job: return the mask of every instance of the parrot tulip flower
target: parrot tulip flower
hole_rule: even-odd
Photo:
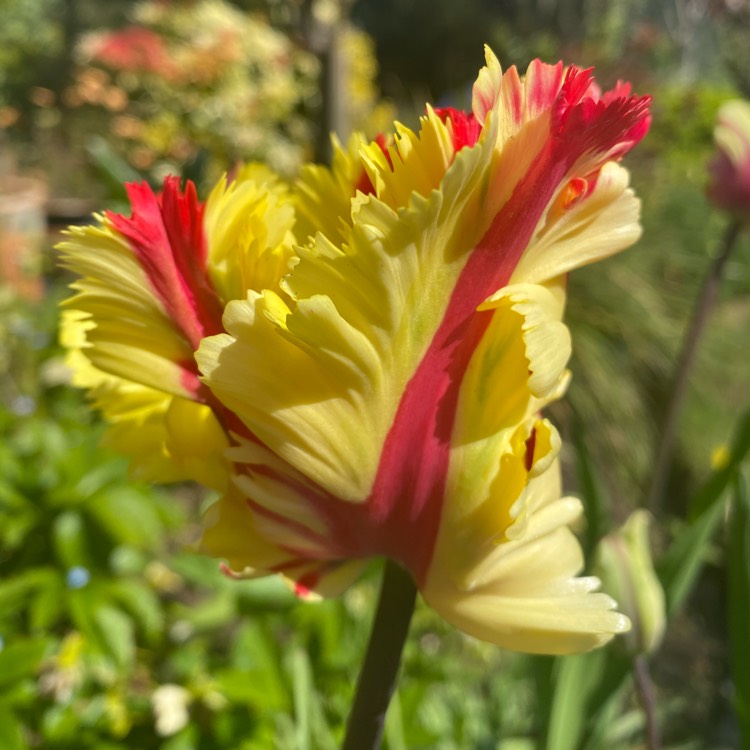
[[[567,272],[624,249],[639,237],[639,205],[618,162],[649,129],[648,98],[632,96],[624,83],[602,94],[588,70],[533,62],[522,78],[513,67],[504,73],[491,51],[474,87],[472,112],[428,108],[417,132],[398,124],[394,134],[369,143],[357,135],[336,149],[332,167],[309,166],[291,190],[292,219],[285,223],[234,195],[242,189],[222,184],[209,199],[203,215],[191,196],[151,198],[128,219],[106,216],[103,230],[83,230],[68,247],[68,265],[84,277],[70,305],[86,341],[74,350],[120,389],[135,383],[170,400],[209,410],[216,439],[205,444],[231,478],[207,514],[203,546],[241,576],[281,573],[302,593],[337,594],[354,580],[371,557],[389,557],[408,571],[428,604],[463,631],[503,646],[531,652],[566,653],[593,648],[629,627],[593,577],[579,577],[583,553],[569,526],[582,513],[579,501],[560,496],[559,435],[540,411],[565,391],[571,338],[562,320]],[[189,463],[170,432],[164,458]],[[245,257],[274,257],[261,274]],[[160,426],[169,430],[162,405]]]

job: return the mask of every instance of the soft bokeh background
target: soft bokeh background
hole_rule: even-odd
[[[263,159],[291,178],[303,160],[328,158],[328,131],[365,130],[372,138],[396,117],[413,126],[426,101],[465,107],[487,42],[505,65],[524,67],[532,57],[596,66],[597,79],[606,86],[623,77],[654,98],[652,133],[626,161],[643,204],[644,237],[634,249],[571,277],[568,316],[574,338],[573,381],[567,400],[550,410],[565,438],[566,485],[590,506],[589,526],[580,531],[589,553],[599,537],[645,502],[675,359],[691,307],[727,222],[703,197],[715,115],[722,101],[750,94],[750,2],[746,0],[463,0],[108,0],[0,0],[0,665],[0,748],[218,750],[336,748],[374,605],[375,571],[338,601],[299,604],[278,581],[232,583],[219,573],[217,563],[194,554],[200,511],[212,499],[191,485],[156,489],[130,480],[126,463],[101,445],[98,419],[68,384],[56,339],[56,310],[68,280],[55,268],[52,247],[61,228],[103,208],[124,209],[122,182],[179,173],[203,188],[241,159]],[[665,748],[741,748],[750,668],[730,648],[728,634],[749,625],[729,582],[733,526],[721,507],[727,486],[742,491],[741,457],[747,450],[748,428],[737,433],[740,414],[750,406],[750,243],[747,232],[734,252],[694,370],[665,500],[655,511],[652,539],[673,610],[664,644],[649,660]],[[387,722],[387,750],[645,748],[644,717],[618,646],[589,661],[521,657],[469,639],[419,607],[405,657],[402,681]],[[690,525],[688,508],[696,503],[715,512],[710,524]]]

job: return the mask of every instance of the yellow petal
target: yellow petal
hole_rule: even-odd
[[[299,241],[304,244],[320,232],[334,241],[345,241],[351,228],[353,201],[356,190],[366,173],[360,157],[360,151],[367,143],[362,135],[355,133],[350,137],[345,150],[337,139],[333,139],[332,169],[319,165],[308,165],[303,168],[296,186],[296,216],[295,233]]]
[[[294,240],[291,230],[295,220],[290,190],[267,168],[254,164],[243,167],[232,182],[220,181],[212,191],[206,203],[204,222],[208,248],[208,268],[211,279],[222,300],[243,299],[248,290],[277,289],[281,278],[290,271]]]
[[[387,157],[378,144],[374,143],[363,149],[362,158],[372,181],[378,198],[394,209],[407,205],[413,193],[426,197],[433,190],[438,188],[454,156],[454,147],[449,129],[429,106],[426,115],[421,117],[419,134],[397,122],[395,144],[389,148]]]
[[[229,444],[228,438],[210,407],[183,398],[172,398],[164,417],[166,428],[165,450],[183,476],[220,491],[226,488],[229,477],[229,466],[224,456]]]
[[[537,284],[514,284],[500,290],[480,305],[479,310],[499,309],[505,306],[523,318],[522,329],[523,347],[530,375],[528,381],[531,394],[540,399],[549,399],[557,394],[571,351],[571,341],[568,329],[561,321],[562,309],[560,298],[547,288]],[[490,362],[484,361],[485,376],[496,384],[500,383],[506,369],[501,356],[495,355]],[[490,340],[494,334],[491,330],[484,338]],[[499,320],[499,313],[495,313],[494,320]],[[498,386],[496,391],[506,391]],[[481,356],[478,351],[475,357]]]
[[[95,349],[87,341],[88,333],[95,325],[85,312],[73,309],[62,311],[60,341],[67,348],[66,362],[72,370],[72,383],[78,387],[87,388],[94,407],[101,412],[108,424],[104,443],[131,459],[131,473],[140,480],[166,482],[196,480],[221,491],[228,481],[228,467],[222,456],[228,444],[223,430],[208,407],[175,396],[159,388],[152,388],[131,380],[117,377],[97,368],[87,356]]]

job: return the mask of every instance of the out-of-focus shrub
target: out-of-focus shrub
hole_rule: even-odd
[[[319,57],[306,49],[303,30],[277,30],[262,14],[244,12],[225,0],[190,0],[168,3],[146,0],[133,6],[133,24],[117,31],[94,31],[82,37],[76,53],[78,63],[72,83],[62,94],[61,103],[74,126],[74,140],[85,143],[98,166],[113,164],[119,158],[157,184],[167,174],[180,174],[201,182],[211,182],[239,161],[258,160],[269,164],[282,174],[293,176],[302,162],[311,158],[324,118],[325,79]],[[363,130],[374,137],[393,117],[392,107],[381,100],[376,83],[378,69],[370,36],[341,20],[336,21],[340,52],[336,62],[341,66],[338,95],[346,110],[345,127]]]
[[[134,167],[157,178],[168,172],[182,172],[185,164],[201,165],[205,174],[214,175],[241,159],[262,159],[286,173],[294,172],[311,138],[306,108],[317,92],[318,60],[271,27],[262,17],[243,13],[222,0],[200,0],[188,3],[162,3],[149,0],[134,7],[134,25],[119,31],[91,33],[82,40],[79,51],[82,64],[65,96],[68,106],[90,105],[106,114],[111,140]]]

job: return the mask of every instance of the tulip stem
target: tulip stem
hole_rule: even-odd
[[[416,588],[409,574],[391,560],[386,560],[379,600],[364,661],[358,679],[353,706],[349,718],[342,750],[375,750],[380,746],[387,708],[396,685],[402,651],[407,635],[416,600]]]
[[[690,324],[685,334],[681,351],[675,369],[669,395],[669,399],[662,424],[659,449],[653,472],[651,485],[647,500],[647,507],[656,513],[662,502],[672,463],[673,451],[681,409],[686,395],[689,378],[696,356],[700,340],[716,300],[724,269],[739,236],[741,225],[739,221],[733,219],[726,228],[719,251],[712,263],[695,306]]]
[[[634,662],[634,675],[636,687],[646,718],[646,747],[650,750],[661,750],[661,741],[659,728],[656,718],[656,702],[653,684],[645,655],[639,655]]]

